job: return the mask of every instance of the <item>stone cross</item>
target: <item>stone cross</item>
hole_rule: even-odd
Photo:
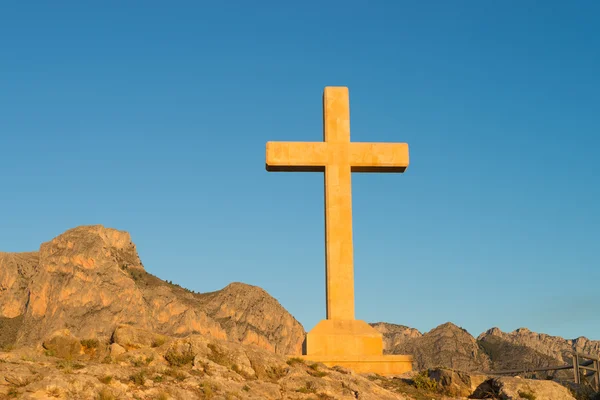
[[[323,96],[323,142],[268,142],[266,146],[266,170],[271,171],[295,171],[324,172],[325,212],[326,297],[327,320],[355,320],[351,189],[351,172],[404,172],[409,164],[408,144],[404,143],[362,143],[350,141],[349,93],[347,87],[326,87]]]

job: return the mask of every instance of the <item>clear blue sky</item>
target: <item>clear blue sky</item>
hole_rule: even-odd
[[[368,321],[385,321],[408,325],[426,331],[449,320],[476,334],[495,325],[508,332],[520,327],[562,336],[600,338],[599,298],[600,184],[597,167],[600,142],[600,3],[594,1],[554,2],[409,1],[196,2],[11,2],[0,4],[0,250],[29,251],[62,232],[78,225],[101,224],[130,232],[148,271],[197,291],[213,291],[237,280],[265,288],[309,329],[325,316],[322,174],[265,172],[265,143],[270,140],[316,141],[322,138],[321,90],[329,84],[350,87],[352,140],[409,142],[412,163],[405,174],[353,175],[354,237],[357,317]]]

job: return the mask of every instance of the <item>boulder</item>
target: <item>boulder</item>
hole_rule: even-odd
[[[72,335],[69,330],[63,330],[55,333],[48,339],[43,342],[43,346],[46,350],[48,354],[54,356],[66,359],[73,359],[83,354],[83,347],[81,344],[80,340]]]
[[[575,400],[569,389],[556,382],[549,380],[537,380],[525,379],[518,377],[502,377],[489,380],[481,384],[477,390],[472,395],[473,398],[497,398],[505,400]]]

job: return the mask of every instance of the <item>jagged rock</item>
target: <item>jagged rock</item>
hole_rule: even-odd
[[[26,399],[57,398],[80,399],[110,398],[223,399],[328,399],[399,400],[408,399],[404,395],[387,390],[366,378],[347,372],[342,373],[321,365],[311,365],[301,361],[291,362],[285,357],[254,345],[245,345],[204,335],[193,334],[185,337],[167,337],[164,345],[157,347],[147,346],[142,343],[140,348],[132,348],[119,356],[117,362],[99,363],[96,354],[84,354],[76,363],[49,357],[40,351],[35,355],[24,356],[17,353],[0,353],[0,382],[0,395],[10,395]],[[136,330],[136,337],[152,337],[155,333]]]
[[[572,350],[595,355],[600,354],[600,342],[581,338],[570,340],[532,332],[524,327],[511,333],[503,333],[499,328],[493,328],[482,334],[476,339],[463,329],[449,323],[441,325],[424,334],[405,326],[383,323],[370,324],[384,335],[384,352],[394,354],[409,354],[415,356],[415,368],[420,370],[443,367],[470,372],[478,372],[498,370],[529,369],[570,364]],[[562,378],[569,376],[569,371],[555,372],[553,377]]]
[[[390,353],[397,347],[404,343],[408,340],[418,338],[423,334],[416,329],[401,325],[382,322],[375,323],[370,323],[370,325],[383,334],[384,353]]]
[[[66,328],[79,338],[108,341],[116,326],[125,324],[162,334],[181,336],[196,333],[253,344],[283,354],[300,353],[305,330],[279,303],[260,288],[242,284],[233,284],[220,291],[204,294],[193,293],[177,285],[167,283],[146,272],[128,232],[96,226],[78,226],[41,245],[39,252],[25,253],[0,253],[0,346],[30,345],[38,342],[52,332]]]
[[[460,397],[468,397],[484,382],[489,379],[487,376],[483,375],[474,374],[442,368],[436,368],[438,369],[428,370],[427,374],[429,378],[437,382],[438,387],[440,391],[448,395]]]
[[[154,347],[158,347],[165,343],[168,337],[129,325],[118,325],[112,336],[112,342],[127,348]]]
[[[533,380],[510,377],[503,377],[490,380],[481,385],[473,394],[472,398],[496,398],[508,400],[520,400],[524,399],[547,400],[576,400],[567,388],[555,382],[547,380]]]
[[[480,347],[475,339],[465,330],[451,323],[446,323],[422,335],[402,341],[391,351],[394,354],[406,354],[413,355],[417,369],[421,370],[430,368],[443,367],[465,371],[481,371],[489,369],[489,360],[487,356]]]
[[[109,355],[114,359],[118,357],[120,355],[126,352],[126,349],[117,343],[112,343],[110,346]]]
[[[490,370],[497,370],[529,369],[562,365],[565,363],[561,360],[539,352],[532,348],[518,342],[505,340],[503,336],[493,335],[485,335],[478,338],[478,343],[486,353],[490,359]]]
[[[238,283],[233,283],[218,292],[202,294],[200,298],[203,309],[227,331],[230,339],[239,341],[243,343],[254,344],[281,354],[300,354],[305,333],[301,324],[285,310],[276,299],[272,298],[268,293],[259,287]]]
[[[526,328],[521,328],[509,333],[505,333],[497,328],[493,328],[479,335],[478,341],[483,342],[493,342],[497,343],[501,341],[510,345],[522,346],[533,350],[543,356],[538,356],[546,360],[551,360],[559,364],[571,362],[571,351],[577,351],[582,353],[600,355],[600,341],[590,340],[584,337],[580,337],[575,339],[566,339],[541,333],[533,332]]]

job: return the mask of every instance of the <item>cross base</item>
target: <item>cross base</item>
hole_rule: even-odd
[[[327,319],[319,322],[306,336],[306,343],[305,354],[312,356],[345,356],[358,355],[362,356],[383,354],[383,343],[382,334],[364,321],[358,320],[347,320]]]
[[[350,369],[357,373],[376,373],[384,376],[401,374],[412,370],[413,357],[406,355],[383,355],[383,341],[382,334],[365,322],[360,320],[321,320],[307,335],[305,344],[304,355],[300,358],[316,362],[320,362],[330,367],[337,365]]]
[[[366,373],[372,373],[384,376],[390,376],[399,375],[407,372],[412,371],[413,357],[408,355],[388,355],[366,356],[312,356],[302,355],[301,358],[307,361],[322,363],[329,367],[340,366],[351,370],[355,373],[361,374]]]

